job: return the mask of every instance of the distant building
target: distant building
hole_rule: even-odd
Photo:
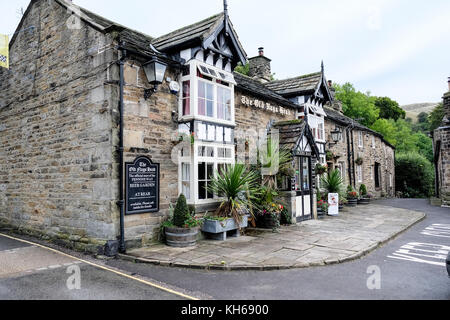
[[[449,91],[443,95],[443,99],[444,117],[441,126],[435,130],[433,134],[434,150],[435,178],[435,182],[436,196],[441,199],[443,206],[450,206],[450,77],[448,82],[449,86]]]

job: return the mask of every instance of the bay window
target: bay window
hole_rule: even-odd
[[[218,201],[219,195],[214,194],[207,189],[212,180],[217,174],[225,169],[226,165],[235,164],[234,128],[235,124],[234,107],[234,88],[236,84],[232,73],[195,59],[189,62],[182,74],[180,81],[182,90],[179,101],[179,120],[183,123],[190,123],[189,132],[194,138],[189,145],[190,152],[180,151],[179,170],[179,191],[184,193],[190,204],[206,204]]]

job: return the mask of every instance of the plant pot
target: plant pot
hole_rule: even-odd
[[[195,246],[197,241],[197,237],[199,232],[199,227],[191,228],[166,227],[165,230],[166,242],[168,246],[175,247],[188,247]]]
[[[370,202],[370,198],[362,198],[358,200],[358,204],[361,205],[368,205]]]
[[[358,203],[358,199],[354,198],[356,199],[348,199],[348,201],[347,206],[350,207],[356,207]]]
[[[225,241],[227,237],[227,232],[234,231],[234,236],[239,236],[240,232],[239,231],[240,228],[246,228],[248,225],[248,220],[249,216],[243,216],[239,226],[233,218],[229,218],[223,221],[205,219],[202,226],[201,230],[205,233],[211,235],[213,239]]]
[[[258,227],[266,229],[272,229],[277,227],[278,225],[278,221],[275,220],[272,215],[261,215],[263,216],[258,216],[256,222]]]
[[[342,211],[344,209],[344,205],[343,204],[339,204],[339,211]]]

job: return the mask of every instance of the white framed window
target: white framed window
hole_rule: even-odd
[[[359,183],[362,183],[363,181],[363,176],[362,167],[363,166],[359,165],[356,167],[357,171],[356,169],[357,173],[357,179]]]
[[[339,162],[337,169],[339,170],[341,178],[344,180],[345,180],[345,163],[343,162]]]
[[[203,63],[194,59],[189,62],[186,66],[190,71],[184,73],[180,80],[181,92],[181,98],[179,104],[179,108],[180,120],[185,121],[195,119],[235,126],[234,103],[234,91],[235,81],[232,73]]]
[[[184,194],[187,200],[190,200],[191,194],[191,176],[190,171],[191,173],[191,167],[190,163],[181,162],[181,182],[182,186],[181,189],[181,193]]]
[[[371,166],[370,173],[370,177],[372,182],[374,179],[374,169],[375,171],[374,166]]]
[[[372,148],[375,149],[376,147],[376,140],[375,136],[372,136]]]
[[[361,131],[359,131],[358,134],[358,146],[361,148],[365,147],[364,146],[363,136],[363,132]]]
[[[324,125],[323,123],[319,123],[318,126],[318,139],[320,140],[324,140]]]
[[[393,186],[393,178],[392,174],[389,174],[389,187],[392,188]]]

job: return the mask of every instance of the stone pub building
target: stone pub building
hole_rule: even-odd
[[[115,23],[64,0],[32,0],[10,42],[10,69],[0,69],[0,224],[31,234],[56,239],[77,248],[96,251],[110,240],[123,239],[129,247],[146,245],[157,238],[160,223],[169,215],[169,209],[181,192],[198,211],[212,210],[218,203],[217,196],[208,192],[206,188],[217,171],[226,164],[254,160],[256,143],[270,133],[279,135],[281,145],[292,148],[296,178],[285,186],[284,198],[294,218],[299,221],[313,217],[315,203],[315,178],[313,168],[318,161],[324,161],[326,143],[325,104],[332,104],[333,98],[322,71],[317,89],[306,97],[300,94],[293,96],[271,86],[269,78],[264,81],[232,72],[238,64],[267,59],[261,51],[257,57],[249,59],[229,18],[226,5],[224,12],[158,38],[154,38]],[[131,191],[134,185],[139,185],[140,178],[149,189]],[[310,126],[307,121],[308,113],[315,122]],[[140,196],[151,200],[140,201]]]

